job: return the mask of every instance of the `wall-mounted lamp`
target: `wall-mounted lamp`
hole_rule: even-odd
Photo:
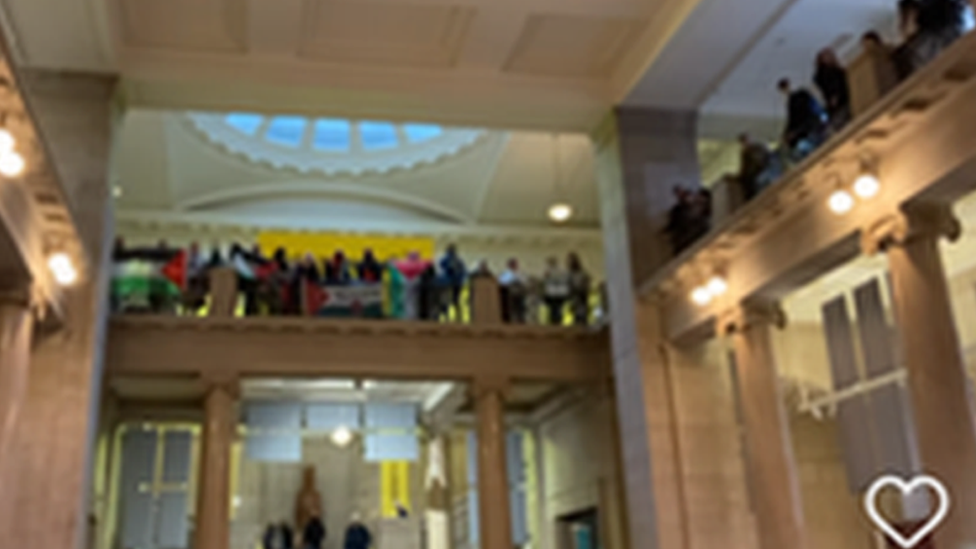
[[[12,134],[7,130],[3,128],[0,128],[0,153],[6,153],[13,152],[16,145],[16,141]]]
[[[716,275],[711,278],[703,285],[696,287],[692,292],[690,296],[691,300],[697,305],[702,306],[708,305],[712,300],[724,294],[728,290],[728,285],[724,278]]]
[[[831,194],[828,200],[828,205],[831,211],[836,214],[841,215],[845,214],[851,211],[855,205],[855,201],[852,195],[846,189],[838,189]]]
[[[59,252],[51,255],[48,259],[48,266],[52,273],[56,282],[62,286],[68,286],[74,283],[77,279],[78,275],[70,257],[65,252]]]
[[[864,173],[855,180],[853,187],[854,194],[863,199],[868,199],[873,197],[879,193],[881,185],[880,182],[876,176],[870,173]]]

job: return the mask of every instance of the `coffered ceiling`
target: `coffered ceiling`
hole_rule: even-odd
[[[7,29],[16,36],[19,56],[26,64],[40,68],[119,72],[125,76],[131,101],[146,106],[224,110],[296,111],[358,117],[367,114],[395,119],[401,117],[456,124],[585,129],[593,127],[612,105],[626,93],[695,2],[675,0],[131,0],[8,0],[4,9]]]

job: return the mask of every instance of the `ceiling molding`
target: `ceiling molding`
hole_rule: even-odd
[[[129,210],[116,213],[118,233],[123,234],[129,231],[147,231],[161,234],[185,232],[200,234],[201,238],[220,233],[230,233],[244,237],[252,237],[265,230],[284,230],[303,233],[314,233],[326,230],[350,234],[375,234],[380,233],[395,236],[430,236],[440,239],[449,239],[460,244],[474,241],[502,245],[515,241],[546,246],[556,243],[575,243],[581,246],[587,245],[598,246],[602,245],[602,232],[598,229],[519,227],[507,226],[471,226],[443,223],[422,224],[418,223],[407,224],[400,222],[388,227],[372,224],[368,227],[316,228],[299,229],[275,224],[260,225],[251,220],[242,217],[210,212],[184,212]]]
[[[487,131],[471,129],[445,129],[443,134],[425,142],[404,144],[392,148],[370,151],[333,152],[313,150],[305,145],[293,148],[272,144],[259,135],[247,135],[227,124],[225,120],[226,113],[188,113],[185,119],[193,130],[211,144],[251,163],[263,165],[278,170],[290,170],[305,174],[319,174],[331,177],[341,175],[356,177],[373,174],[385,174],[403,170],[408,171],[440,163],[483,141]]]
[[[199,210],[217,206],[222,203],[257,198],[278,197],[299,194],[308,194],[326,197],[342,196],[377,201],[383,201],[410,208],[457,223],[471,223],[473,219],[462,212],[435,202],[387,188],[368,187],[361,185],[315,181],[292,181],[288,182],[274,182],[242,187],[228,188],[202,194],[177,202],[177,210]]]

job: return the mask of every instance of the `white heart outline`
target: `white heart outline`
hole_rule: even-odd
[[[928,475],[919,475],[908,481],[894,475],[884,475],[873,482],[864,497],[864,506],[869,517],[874,524],[891,539],[904,549],[911,549],[940,525],[948,513],[951,503],[948,491],[938,479]],[[938,497],[940,504],[936,511],[923,526],[916,531],[910,538],[905,539],[902,534],[892,527],[877,509],[875,504],[877,495],[880,491],[889,486],[897,487],[902,494],[906,495],[921,487],[927,487],[933,490]]]

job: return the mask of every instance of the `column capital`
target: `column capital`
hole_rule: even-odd
[[[490,395],[498,395],[502,400],[506,399],[511,387],[511,380],[503,376],[488,376],[475,378],[471,383],[470,388],[471,396],[476,401]]]
[[[215,391],[222,391],[237,399],[240,395],[240,379],[234,374],[206,373],[199,378],[204,387],[205,395],[209,395]]]
[[[0,305],[15,306],[36,310],[42,308],[44,301],[39,288],[33,284],[26,283],[22,284],[17,284],[0,289]]]
[[[919,202],[905,205],[898,210],[881,217],[863,229],[861,235],[861,247],[865,254],[873,255],[880,251],[884,251],[891,246],[900,246],[919,239],[937,239],[944,236],[951,241],[958,239],[962,232],[961,224],[953,212],[949,204],[940,202]]]
[[[764,303],[758,303],[742,304],[719,315],[716,321],[716,331],[721,335],[725,336],[746,331],[756,326],[770,326],[781,328],[786,327],[787,319],[785,313],[777,302],[768,302]]]

